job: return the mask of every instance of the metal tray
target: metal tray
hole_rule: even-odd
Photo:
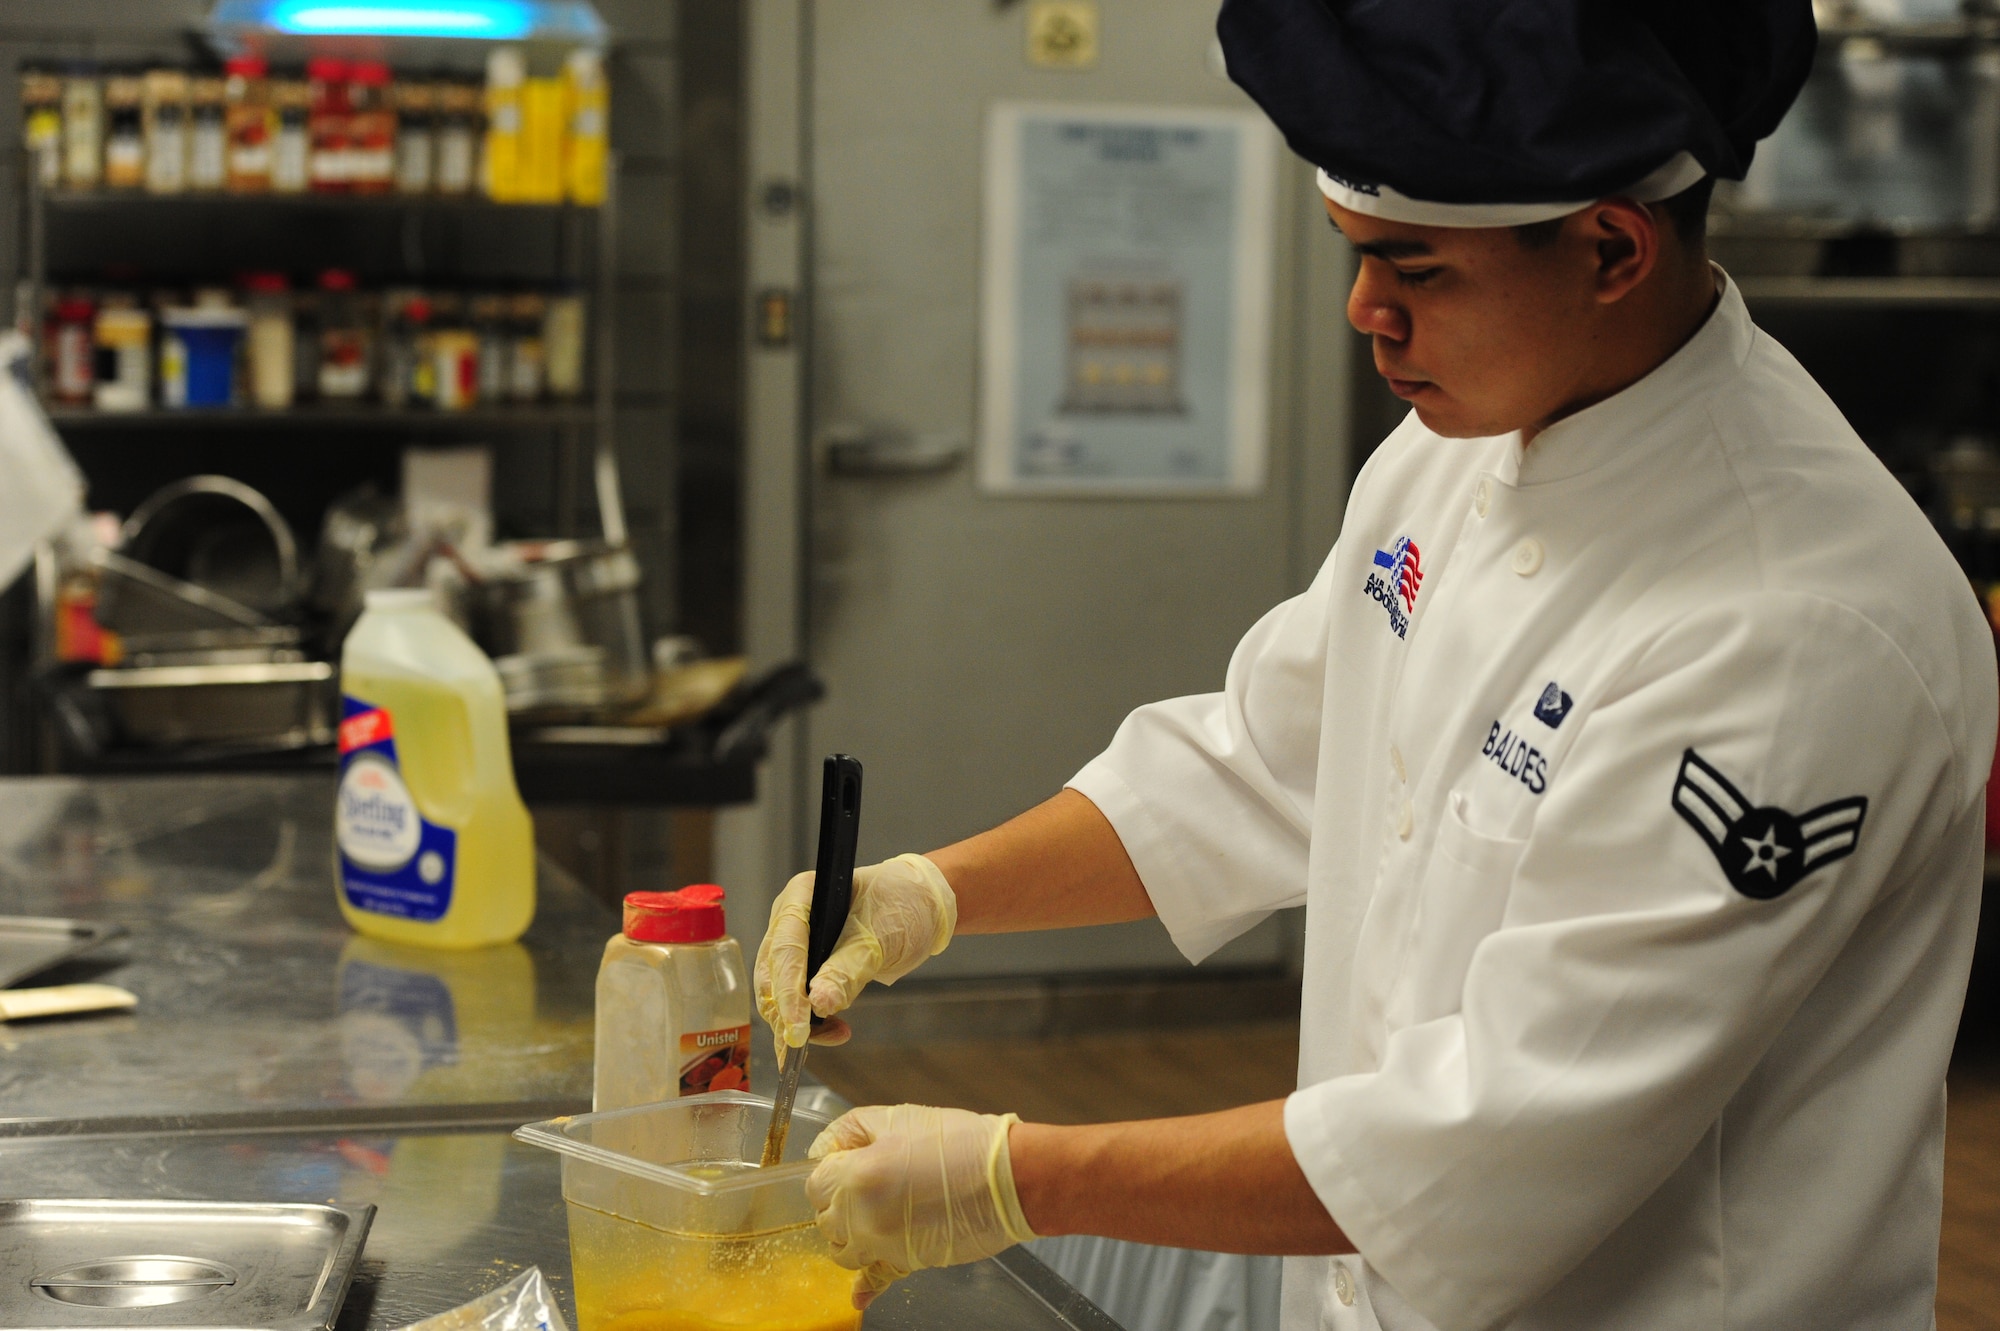
[[[21,980],[88,951],[126,932],[123,925],[56,918],[0,916],[0,988],[10,987]]]
[[[158,1328],[198,1328],[202,1331],[330,1331],[348,1290],[376,1208],[321,1205],[67,1199],[0,1202],[0,1325],[25,1331],[154,1331]]]
[[[160,747],[202,743],[249,743],[284,749],[331,743],[334,737],[335,667],[324,660],[264,663],[126,667],[90,671],[86,683],[104,699],[122,737],[139,744]]]

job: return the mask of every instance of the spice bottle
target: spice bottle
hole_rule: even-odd
[[[174,408],[222,408],[237,405],[237,368],[246,322],[243,310],[224,303],[216,303],[197,293],[197,304],[189,307],[169,307],[161,315],[160,384],[162,405]]]
[[[106,122],[103,167],[104,184],[115,189],[137,189],[145,183],[146,173],[144,90],[141,80],[130,76],[116,76],[106,80],[104,91]]]
[[[104,306],[97,311],[94,326],[94,406],[102,411],[137,411],[149,406],[151,391],[152,322],[150,315],[129,296],[106,296]]]
[[[508,400],[519,403],[534,403],[541,398],[545,382],[546,356],[544,338],[546,300],[536,293],[523,293],[513,297],[509,303],[508,336],[508,377],[506,396]]]
[[[435,86],[435,100],[437,111],[435,187],[442,194],[463,194],[472,190],[478,178],[482,120],[479,89],[469,84],[460,82],[444,82]]]
[[[190,108],[187,171],[187,182],[190,189],[201,191],[222,190],[226,180],[227,145],[225,80],[213,77],[197,77],[189,83],[189,104]]]
[[[427,341],[431,314],[430,302],[420,290],[385,292],[384,301],[386,313],[380,360],[380,397],[386,406],[398,407],[428,401],[430,373],[419,373],[420,358],[428,355]]]
[[[431,190],[436,158],[436,89],[432,83],[405,79],[395,82],[392,91],[396,114],[395,189],[404,194],[422,194]]]
[[[607,942],[596,985],[594,1111],[614,1110],[713,1091],[749,1089],[751,994],[739,944],[725,932],[723,889],[703,883],[671,892],[634,892],[625,897],[622,932]]]
[[[261,56],[248,55],[231,58],[225,68],[226,187],[236,193],[261,193],[271,189],[275,119],[266,78],[267,68]]]
[[[479,398],[490,403],[505,400],[508,377],[507,359],[509,348],[505,324],[506,298],[497,294],[482,294],[471,299],[469,306],[472,330],[477,340],[477,381]]]
[[[71,189],[93,189],[102,179],[105,118],[103,86],[95,76],[74,74],[63,80],[63,180]]]
[[[329,269],[320,274],[318,396],[329,401],[355,401],[367,396],[371,385],[371,335],[353,273],[340,269]]]
[[[303,287],[292,294],[291,311],[294,330],[293,403],[313,402],[317,399],[321,343],[320,304],[319,293],[309,287]]]
[[[390,101],[391,79],[389,67],[379,61],[356,62],[349,71],[348,92],[349,99],[345,178],[354,193],[375,194],[390,192],[395,182],[396,113]]]
[[[279,272],[250,273],[245,280],[249,323],[248,340],[248,375],[252,405],[268,411],[290,407],[294,401],[295,347],[294,325],[287,281]]]
[[[288,80],[271,80],[268,86],[274,122],[269,186],[274,193],[289,194],[305,193],[310,187],[311,140],[310,129],[311,90],[307,82]]]
[[[585,303],[582,294],[566,292],[549,297],[543,324],[543,341],[545,360],[545,380],[548,393],[557,399],[573,399],[583,392]]]
[[[59,185],[62,175],[62,114],[63,92],[61,80],[54,74],[25,70],[21,76],[22,117],[24,146],[41,187],[49,190]]]
[[[177,69],[154,69],[145,74],[143,84],[145,188],[153,194],[172,194],[182,192],[187,186],[189,78]]]
[[[464,410],[476,405],[480,397],[479,368],[479,340],[471,328],[466,303],[451,293],[439,293],[433,298],[432,327],[424,344],[431,373],[428,384],[430,403],[443,411]]]
[[[96,303],[83,293],[68,293],[58,297],[51,305],[46,323],[46,359],[49,391],[56,401],[71,404],[85,404],[91,400],[94,374],[93,326]]]
[[[347,65],[341,60],[315,57],[306,67],[311,103],[308,126],[311,148],[308,171],[310,187],[314,192],[333,193],[346,192],[349,184],[348,175],[349,94]]]
[[[564,189],[570,203],[595,207],[603,202],[606,188],[608,91],[600,52],[580,47],[566,57],[564,69],[565,112],[567,121],[563,152]]]
[[[520,175],[523,133],[523,85],[526,80],[525,60],[519,48],[501,45],[488,54],[485,96],[486,128],[482,169],[485,194],[496,202],[514,202],[520,199],[521,181]]]

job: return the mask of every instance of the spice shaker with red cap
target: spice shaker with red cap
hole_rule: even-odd
[[[726,933],[722,887],[700,883],[674,891],[635,891],[624,898],[623,931],[607,943],[596,986],[596,1053],[593,1110],[606,1111],[720,1090],[748,1090],[752,995],[739,943]]]

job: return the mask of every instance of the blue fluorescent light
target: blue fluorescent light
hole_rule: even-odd
[[[277,31],[305,35],[370,35],[416,37],[446,37],[508,40],[526,37],[534,28],[532,8],[520,0],[431,0],[427,3],[402,4],[386,3],[366,4],[330,2],[326,0],[281,0],[268,11],[268,21]]]

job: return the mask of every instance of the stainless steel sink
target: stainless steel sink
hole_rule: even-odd
[[[121,1200],[64,1200],[0,1201],[0,1325],[32,1331],[155,1331],[159,1328],[199,1328],[203,1331],[330,1331],[346,1294],[373,1217],[374,1207]]]

